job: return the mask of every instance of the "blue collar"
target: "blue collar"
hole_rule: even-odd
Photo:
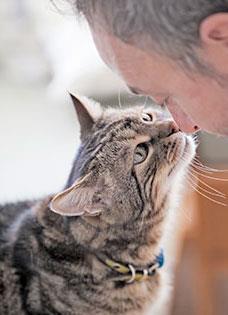
[[[155,261],[158,265],[158,268],[160,268],[164,265],[165,261],[163,250],[164,249],[161,249],[159,254],[160,255],[156,256]]]

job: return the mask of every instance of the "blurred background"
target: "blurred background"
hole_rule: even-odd
[[[77,120],[67,91],[88,96],[100,102],[104,106],[125,105],[148,102],[145,98],[130,95],[121,80],[112,73],[103,63],[97,53],[85,22],[76,18],[69,7],[60,2],[57,9],[49,0],[32,1],[28,0],[9,0],[0,2],[0,157],[0,203],[31,198],[39,198],[47,194],[58,191],[63,187],[69,173],[73,159],[79,143],[79,129]],[[190,314],[219,315],[228,314],[228,208],[217,203],[226,201],[219,192],[228,193],[228,172],[214,171],[208,168],[228,169],[228,139],[202,133],[200,137],[200,144],[198,152],[198,161],[182,204],[177,214],[176,226],[172,233],[172,242],[167,259],[173,273],[174,283],[171,302],[164,310],[164,314],[186,315]],[[198,177],[198,192],[192,188],[196,183]],[[209,166],[203,169],[200,163]],[[207,199],[203,194],[216,201]]]

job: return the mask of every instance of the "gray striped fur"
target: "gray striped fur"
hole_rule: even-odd
[[[96,254],[103,254],[112,259],[127,264],[145,267],[152,262],[159,251],[162,237],[164,233],[164,223],[174,195],[175,185],[182,179],[180,175],[188,165],[194,153],[194,143],[183,134],[178,141],[173,135],[173,123],[160,114],[149,111],[154,117],[153,123],[142,121],[143,108],[139,107],[123,110],[107,110],[94,117],[89,113],[88,105],[83,106],[78,100],[74,99],[75,106],[81,123],[82,135],[82,142],[73,165],[66,188],[66,194],[60,195],[61,203],[53,202],[53,196],[49,196],[31,206],[31,203],[8,204],[0,209],[1,242],[0,247],[0,314],[9,315],[80,315],[85,314],[106,315],[110,314],[129,315],[143,314],[147,307],[159,299],[159,291],[162,286],[160,271],[146,281],[129,284],[114,281],[116,274],[98,260]],[[144,162],[134,165],[133,160],[137,145],[145,141],[149,147],[148,155]],[[78,195],[80,195],[80,206],[84,205],[88,210],[87,215],[78,215]],[[69,205],[75,212],[69,216],[61,215],[55,212],[64,212]],[[184,154],[183,141],[188,141],[187,152],[184,162],[179,159]],[[89,212],[93,207],[100,211],[99,215],[91,216]],[[84,178],[83,184],[74,184]],[[68,197],[69,191],[76,196]],[[87,198],[81,197],[86,192]]]

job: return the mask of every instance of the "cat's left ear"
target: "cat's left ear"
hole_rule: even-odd
[[[88,175],[78,180],[69,188],[57,194],[52,200],[49,206],[52,211],[65,216],[79,216],[86,215],[90,216],[99,215],[103,209],[102,210],[101,198],[99,198],[99,192],[96,184],[92,184],[88,179]]]
[[[88,136],[91,131],[93,126],[96,121],[102,114],[102,110],[100,104],[96,103],[96,102],[85,97],[77,97],[70,93],[69,93],[74,105],[80,125],[81,133],[81,140],[83,140]]]

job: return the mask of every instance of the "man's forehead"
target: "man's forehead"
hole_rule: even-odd
[[[132,61],[138,61],[142,60],[142,54],[145,54],[145,52],[136,46],[126,43],[114,35],[110,32],[106,30],[99,24],[94,24],[91,26],[91,30],[96,47],[97,47],[102,58],[106,63],[111,68],[116,72],[121,72],[121,70],[133,72],[131,71],[134,67],[134,64],[132,64]]]
[[[138,94],[154,96],[157,94],[168,94],[168,89],[167,78],[170,82],[170,70],[173,74],[173,67],[169,65],[169,61],[153,52],[154,51],[149,52],[142,50],[136,46],[131,45],[124,42],[101,27],[101,25],[93,24],[91,28],[94,41],[102,58],[108,66],[122,78],[129,87]]]

